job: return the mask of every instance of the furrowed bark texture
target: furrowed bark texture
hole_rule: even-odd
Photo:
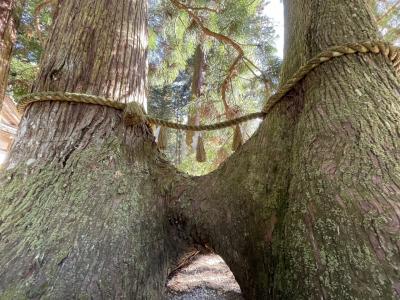
[[[147,14],[145,8],[146,4],[142,1],[125,0],[119,1],[70,1],[63,1],[60,9],[61,13],[54,22],[53,31],[47,43],[39,77],[34,89],[42,91],[47,90],[83,92],[88,94],[101,95],[123,103],[135,101],[146,107],[147,55]]]
[[[9,70],[10,66],[12,49],[15,42],[16,36],[16,20],[15,16],[18,11],[14,11],[16,4],[16,0],[5,0],[0,2],[0,112],[2,107],[2,103],[6,92]]]
[[[175,209],[182,214],[186,230],[200,243],[207,243],[221,255],[231,268],[247,299],[392,299],[400,297],[400,246],[399,242],[400,230],[400,131],[399,127],[400,109],[399,97],[400,87],[393,68],[386,59],[378,55],[349,55],[327,63],[310,73],[267,117],[256,134],[218,170],[205,177],[175,183],[178,187],[174,201]],[[286,58],[282,72],[282,80],[287,80],[300,66],[320,51],[337,44],[378,38],[375,24],[363,0],[346,1],[292,0],[285,1],[286,39]]]
[[[134,127],[124,127],[119,111],[101,106],[48,102],[31,105],[22,120],[6,171],[0,175],[0,289],[0,299],[73,299],[162,299],[167,276],[183,243],[170,234],[171,226],[166,216],[164,189],[156,180],[163,169],[169,170],[169,165],[160,158],[151,130],[145,124]],[[104,96],[123,102],[136,101],[146,105],[146,52],[147,42],[146,21],[147,1],[143,0],[66,0],[62,3],[45,52],[39,78],[33,90],[73,91]]]
[[[292,153],[292,177],[290,183],[288,205],[286,217],[286,242],[279,270],[291,269],[291,273],[279,276],[278,281],[287,283],[284,295],[296,296],[295,291],[303,288],[302,284],[306,284],[307,290],[301,293],[306,297],[375,299],[380,298],[400,298],[400,159],[400,133],[399,128],[400,106],[399,100],[400,85],[393,68],[384,57],[373,55],[352,55],[329,62],[309,75],[303,82],[304,106],[295,130]],[[288,57],[295,57],[292,61],[287,61],[283,73],[289,75],[303,61],[332,45],[360,40],[378,39],[375,21],[364,1],[314,1],[296,1],[291,5],[286,5],[286,15],[289,22],[286,39],[294,39],[287,49]],[[306,12],[306,19],[300,11]]]

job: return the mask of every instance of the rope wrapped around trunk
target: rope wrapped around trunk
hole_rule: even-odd
[[[248,114],[240,117],[213,124],[203,125],[188,125],[165,120],[147,115],[144,110],[138,103],[134,102],[126,104],[117,102],[103,97],[83,94],[63,92],[40,92],[26,95],[20,99],[18,106],[18,111],[22,113],[30,103],[49,101],[58,101],[80,103],[101,105],[124,111],[124,120],[127,125],[134,125],[145,122],[178,130],[193,131],[210,131],[229,127],[258,118],[265,118],[275,105],[280,102],[287,93],[313,70],[322,64],[344,55],[357,54],[380,54],[386,57],[393,65],[397,76],[400,72],[400,48],[385,42],[379,41],[366,41],[368,42],[349,43],[332,47],[322,52],[310,60],[297,71],[292,77],[279,87],[278,91],[267,100],[262,111]]]

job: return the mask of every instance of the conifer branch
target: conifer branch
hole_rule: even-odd
[[[377,23],[380,25],[382,25],[381,22],[384,21],[385,18],[390,15],[395,11],[393,10],[396,10],[400,4],[400,0],[397,1],[397,2],[393,4],[390,8],[388,8],[386,12],[378,18]]]
[[[230,66],[228,70],[227,74],[221,86],[221,96],[224,107],[225,113],[228,119],[236,117],[237,112],[229,106],[227,99],[227,92],[229,85],[233,78],[237,76],[237,67],[244,59],[250,63],[254,67],[261,72],[262,76],[262,80],[265,85],[266,93],[270,93],[270,81],[266,79],[262,71],[249,59],[244,56],[244,52],[240,44],[227,36],[216,32],[212,31],[205,26],[198,15],[193,11],[199,9],[203,9],[215,12],[218,12],[218,10],[210,9],[205,7],[201,8],[191,7],[187,5],[176,0],[171,0],[172,4],[178,8],[186,11],[193,20],[202,31],[205,35],[213,37],[219,41],[232,47],[236,50],[238,54],[233,62]]]
[[[202,10],[209,11],[215,13],[220,13],[220,10],[214,8],[204,7],[192,7],[188,6],[188,9],[195,10]]]
[[[56,4],[59,1],[57,0],[45,0],[41,2],[35,7],[33,15],[34,17],[34,27],[37,34],[37,36],[40,41],[43,46],[45,41],[43,37],[42,32],[40,29],[40,14],[42,10],[48,6]]]
[[[238,54],[234,61],[228,69],[228,73],[223,82],[221,88],[221,94],[224,107],[228,118],[233,118],[234,113],[230,108],[226,98],[226,94],[230,80],[232,80],[237,74],[236,70],[237,66],[244,56],[244,52],[241,46],[236,42],[230,38],[226,36],[216,32],[212,31],[205,26],[197,14],[194,13],[192,8],[176,0],[170,0],[177,8],[185,10],[194,21],[206,35],[213,37],[219,41],[229,45],[233,47],[238,53]]]

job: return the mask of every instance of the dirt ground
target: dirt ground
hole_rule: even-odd
[[[231,272],[223,260],[218,256],[214,254],[206,254],[208,255],[199,254],[190,265],[182,269],[170,279],[167,285],[169,293],[169,300],[243,300],[240,289]]]

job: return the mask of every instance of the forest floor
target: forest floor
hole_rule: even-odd
[[[232,273],[220,256],[213,254],[199,254],[190,265],[182,269],[173,276],[167,285],[170,297],[168,298],[171,300],[243,300],[240,289]]]

